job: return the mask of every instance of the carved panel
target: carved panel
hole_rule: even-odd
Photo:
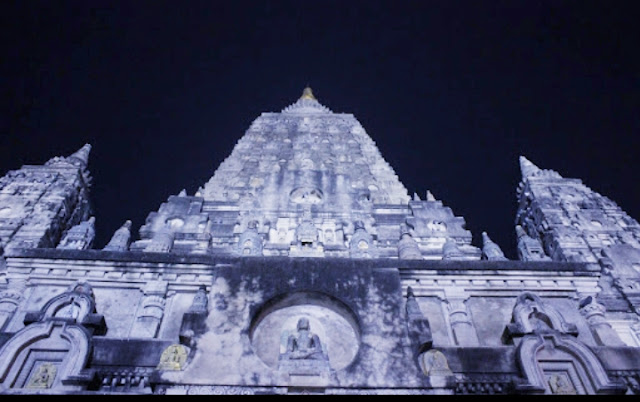
[[[45,362],[37,364],[35,367],[26,385],[26,388],[39,389],[46,389],[50,388],[53,384],[56,377],[57,371],[57,365],[52,362]]]
[[[549,393],[612,394],[624,392],[624,387],[611,381],[599,360],[589,348],[572,336],[553,333],[549,333],[542,335],[526,335],[519,345],[516,352],[518,363],[527,382],[518,386],[518,390],[530,393]]]
[[[186,347],[178,344],[174,344],[167,347],[163,352],[160,359],[157,369],[160,370],[179,371],[183,370],[187,360],[188,355],[188,351]]]

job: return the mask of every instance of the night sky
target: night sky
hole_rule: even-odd
[[[97,227],[96,247],[101,248],[125,219],[132,219],[135,238],[148,213],[156,210],[167,198],[185,188],[190,196],[207,181],[261,111],[278,111],[295,101],[309,84],[320,102],[335,112],[354,113],[411,194],[417,192],[423,198],[427,189],[465,220],[477,246],[481,246],[481,231],[486,230],[510,258],[516,258],[514,225],[517,185],[520,177],[518,155],[524,155],[540,167],[554,169],[565,177],[581,178],[587,186],[614,200],[633,217],[640,220],[640,192],[636,178],[640,121],[640,16],[632,1],[412,1],[193,1],[3,1],[1,7],[0,81],[2,85],[0,128],[0,176],[25,164],[41,164],[54,156],[67,156],[88,142],[93,148],[89,167],[95,180],[91,192]]]

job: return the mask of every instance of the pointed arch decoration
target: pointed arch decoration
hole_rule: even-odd
[[[589,347],[572,336],[563,335],[556,333],[547,333],[536,335],[525,335],[517,347],[516,354],[519,366],[526,382],[517,386],[517,390],[529,393],[548,394],[623,394],[627,388],[623,385],[612,381],[608,376],[602,364]]]
[[[79,282],[72,285],[68,291],[53,297],[38,311],[28,312],[25,316],[25,327],[13,335],[0,349],[0,393],[11,393],[13,389],[37,392],[54,388],[67,391],[79,390],[83,388],[82,384],[91,380],[90,374],[83,372],[90,359],[93,344],[92,339],[93,334],[105,334],[106,326],[103,316],[96,313],[94,297],[92,287],[87,282]]]
[[[56,367],[55,378],[51,379],[50,387],[62,385],[64,380],[70,377],[77,376],[86,365],[89,358],[92,344],[90,334],[82,326],[53,321],[36,323],[28,326],[14,335],[0,350],[0,392],[12,388],[29,388],[30,379],[38,370],[41,365],[48,363]]]

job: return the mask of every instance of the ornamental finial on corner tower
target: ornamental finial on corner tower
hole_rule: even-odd
[[[308,86],[304,88],[302,95],[300,98],[300,99],[304,99],[317,100],[313,94],[312,89]]]
[[[560,174],[553,170],[545,169],[541,169],[530,161],[524,156],[520,156],[519,159],[520,164],[520,168],[522,175],[522,179],[523,181],[530,178],[535,177],[553,178],[557,178],[561,179],[562,177]]]
[[[521,174],[522,174],[522,178],[525,179],[541,171],[539,168],[525,157],[524,156],[520,156],[519,158]]]
[[[66,158],[70,161],[75,165],[80,165],[86,167],[88,164],[89,154],[92,148],[90,144],[85,144],[84,146],[74,153]]]

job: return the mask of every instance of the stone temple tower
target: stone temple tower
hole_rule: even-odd
[[[240,255],[342,257],[398,257],[398,245],[403,234],[415,241],[419,255],[431,259],[442,259],[447,239],[456,251],[447,257],[461,259],[477,259],[481,252],[471,244],[471,233],[464,228],[464,219],[453,215],[452,211],[431,197],[425,201],[410,198],[394,171],[382,157],[374,142],[352,114],[334,113],[317,101],[310,88],[306,88],[298,101],[277,113],[264,113],[256,119],[212,177],[194,196],[181,195],[173,196],[154,213],[150,214],[140,231],[141,239],[133,243],[132,250],[208,253],[232,252]]]
[[[516,221],[519,260],[509,260],[487,232],[482,232],[482,250],[474,246],[464,221],[427,191],[424,199],[409,194],[361,124],[351,114],[331,112],[306,87],[301,97],[278,113],[264,113],[257,117],[210,179],[192,195],[183,190],[148,215],[137,236],[127,219],[102,249],[92,248],[96,219],[91,217],[87,198],[90,179],[87,168],[89,145],[67,158],[54,158],[43,166],[26,166],[0,179],[0,234],[3,250],[0,259],[0,394],[278,394],[368,395],[373,394],[536,394],[640,394],[640,225],[609,200],[574,179],[566,179],[521,157],[522,181],[517,190],[519,205]]]
[[[568,179],[561,177],[556,171],[540,169],[524,157],[520,157],[522,180],[518,189],[519,206],[516,218],[516,224],[522,227],[528,236],[540,242],[544,247],[544,253],[556,261],[567,261],[598,262],[603,255],[603,250],[615,245],[626,244],[635,248],[640,248],[640,226],[636,220],[630,217],[611,200],[593,191],[577,179]]]
[[[616,203],[592,190],[577,179],[564,178],[555,171],[540,169],[524,157],[520,157],[522,180],[517,191],[519,202],[516,222],[529,240],[539,245],[544,254],[541,258],[550,258],[556,261],[576,261],[600,265],[603,273],[599,283],[603,291],[596,297],[609,311],[616,312],[622,321],[627,315],[625,311],[640,311],[640,224],[624,212]]]
[[[6,249],[15,248],[55,247],[63,234],[71,227],[87,219],[90,212],[90,207],[88,195],[91,179],[87,166],[91,146],[87,144],[70,156],[53,158],[41,166],[27,165],[18,170],[9,172],[0,179],[0,245]]]

